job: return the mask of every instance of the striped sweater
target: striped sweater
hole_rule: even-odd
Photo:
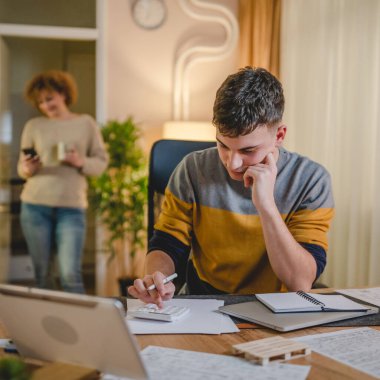
[[[187,281],[191,293],[228,293],[243,294],[259,292],[272,292],[281,289],[281,284],[271,268],[266,251],[260,217],[251,199],[251,188],[245,188],[243,182],[231,179],[219,158],[216,147],[192,153],[185,157],[173,173],[167,186],[160,216],[155,226],[155,232],[149,244],[148,252],[157,249],[163,250],[172,258],[178,272],[183,273],[187,270]],[[278,171],[274,192],[275,201],[281,215],[294,239],[313,255],[317,264],[317,277],[322,273],[326,263],[326,251],[328,247],[327,234],[334,211],[334,206],[329,174],[322,166],[301,155],[279,148]]]

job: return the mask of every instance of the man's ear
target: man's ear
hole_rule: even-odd
[[[281,146],[284,140],[287,130],[287,129],[286,125],[280,125],[277,129],[276,133],[275,146],[277,147]]]

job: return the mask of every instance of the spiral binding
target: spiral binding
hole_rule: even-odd
[[[302,291],[297,291],[296,294],[302,297],[308,301],[316,305],[320,305],[322,308],[322,310],[325,306],[326,305],[322,302],[316,299],[310,295]]]

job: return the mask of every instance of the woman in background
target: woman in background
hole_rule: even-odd
[[[67,292],[84,293],[81,266],[83,246],[85,241],[87,197],[87,182],[85,176],[99,176],[107,167],[108,159],[99,129],[94,119],[90,115],[72,113],[69,108],[75,101],[77,93],[74,79],[66,72],[53,70],[42,73],[33,77],[26,87],[24,96],[44,115],[27,121],[21,137],[21,150],[18,166],[18,174],[26,180],[21,196],[21,225],[34,266],[37,286],[43,288],[52,288],[51,258],[53,245],[55,241],[61,286]]]

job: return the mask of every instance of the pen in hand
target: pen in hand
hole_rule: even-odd
[[[165,284],[169,282],[177,277],[178,277],[177,273],[173,273],[173,274],[165,278],[164,277],[163,284]],[[150,285],[147,289],[148,291],[153,290],[157,287],[155,286],[157,285],[154,284]]]

